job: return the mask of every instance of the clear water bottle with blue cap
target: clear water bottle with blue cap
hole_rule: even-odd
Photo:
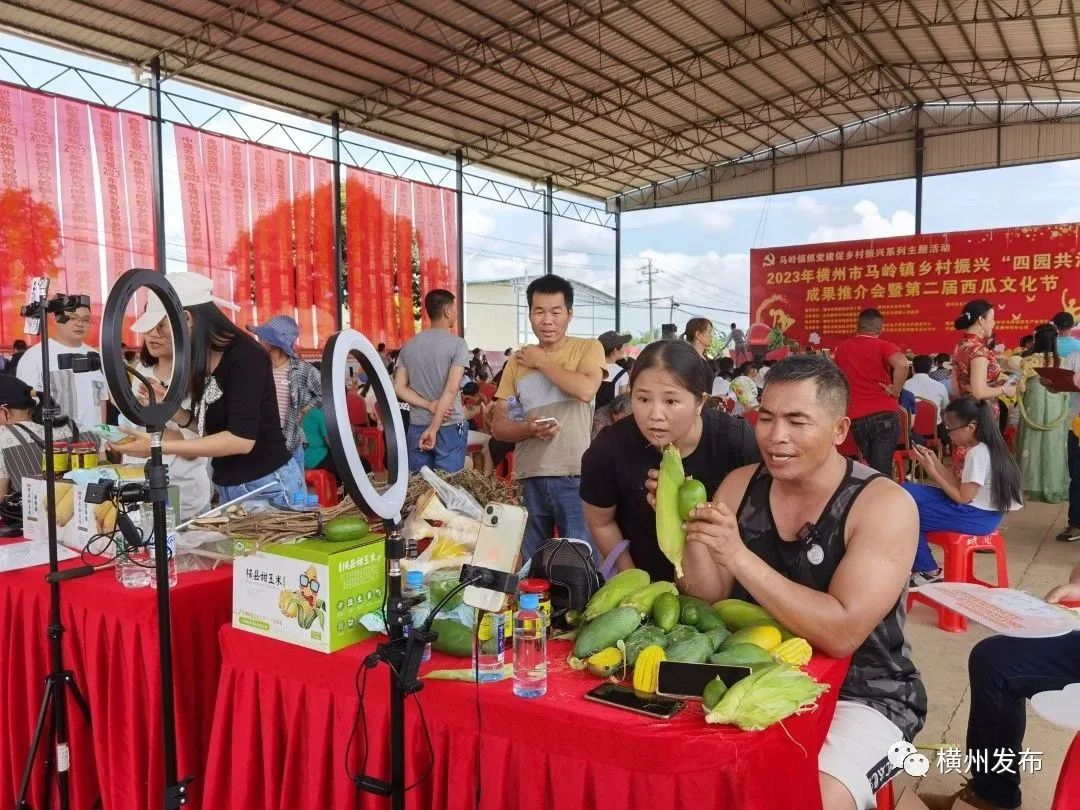
[[[430,612],[430,605],[428,589],[424,582],[423,572],[414,570],[406,573],[405,580],[405,586],[402,593],[403,597],[410,598],[417,600],[411,609],[412,627],[419,627],[425,623]],[[432,650],[431,643],[425,645],[422,661],[430,660]]]
[[[546,615],[539,609],[539,595],[534,593],[523,593],[518,598],[518,610],[514,613],[513,630],[513,691],[516,696],[528,698],[542,697],[546,692],[547,682],[546,642],[547,638]]]
[[[508,411],[508,418],[513,421],[522,422],[525,420],[525,410],[520,400],[515,396],[511,396],[507,399]]]

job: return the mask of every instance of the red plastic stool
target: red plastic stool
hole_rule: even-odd
[[[386,453],[385,436],[382,428],[376,427],[356,429],[355,434],[358,444],[358,451],[362,458],[366,459],[371,466],[373,472],[386,471]]]
[[[944,550],[944,581],[981,584],[990,587],[1005,588],[1009,586],[1004,540],[999,532],[983,536],[951,532],[929,532],[926,537],[931,544],[939,546]],[[938,627],[949,632],[967,632],[967,620],[959,614],[945,608],[920,592],[909,592],[905,608],[909,611],[915,602],[927,605],[938,612]],[[995,553],[997,569],[997,585],[975,577],[973,568],[974,554],[979,549],[990,549]]]
[[[894,806],[894,800],[892,782],[890,781],[885,784],[876,794],[876,806],[877,810],[893,810]]]
[[[317,495],[320,506],[332,506],[339,503],[336,481],[332,473],[326,470],[305,470],[305,482]]]

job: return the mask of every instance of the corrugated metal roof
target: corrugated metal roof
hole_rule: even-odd
[[[929,172],[1068,156],[1078,148],[1073,126],[1074,105],[1056,104],[1080,99],[1080,23],[1071,5],[1049,0],[879,0],[763,0],[753,3],[710,0],[271,0],[3,0],[0,25],[141,66],[160,56],[165,77],[180,77],[323,120],[337,110],[349,127],[436,152],[463,150],[467,162],[496,168],[595,198],[621,197],[624,209],[910,175],[914,126],[921,125],[935,154]],[[950,116],[943,105],[978,110],[977,102],[994,102],[995,116]],[[1007,124],[1008,135],[985,132]]]

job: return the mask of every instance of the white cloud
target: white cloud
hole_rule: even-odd
[[[914,216],[908,210],[898,209],[888,217],[884,216],[875,202],[863,198],[853,206],[852,211],[857,217],[857,221],[840,224],[823,224],[816,227],[809,235],[807,242],[847,241],[859,239],[914,234]]]
[[[463,212],[463,224],[464,230],[468,235],[482,236],[488,236],[494,233],[496,224],[494,218],[474,208],[466,208]]]
[[[816,218],[824,217],[828,212],[829,208],[810,195],[801,194],[797,197],[793,206],[796,213],[805,216]]]

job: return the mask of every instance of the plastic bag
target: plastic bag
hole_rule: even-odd
[[[481,520],[483,516],[483,509],[470,493],[451,484],[442,479],[425,465],[420,472],[426,482],[430,485],[447,509],[477,521]]]

